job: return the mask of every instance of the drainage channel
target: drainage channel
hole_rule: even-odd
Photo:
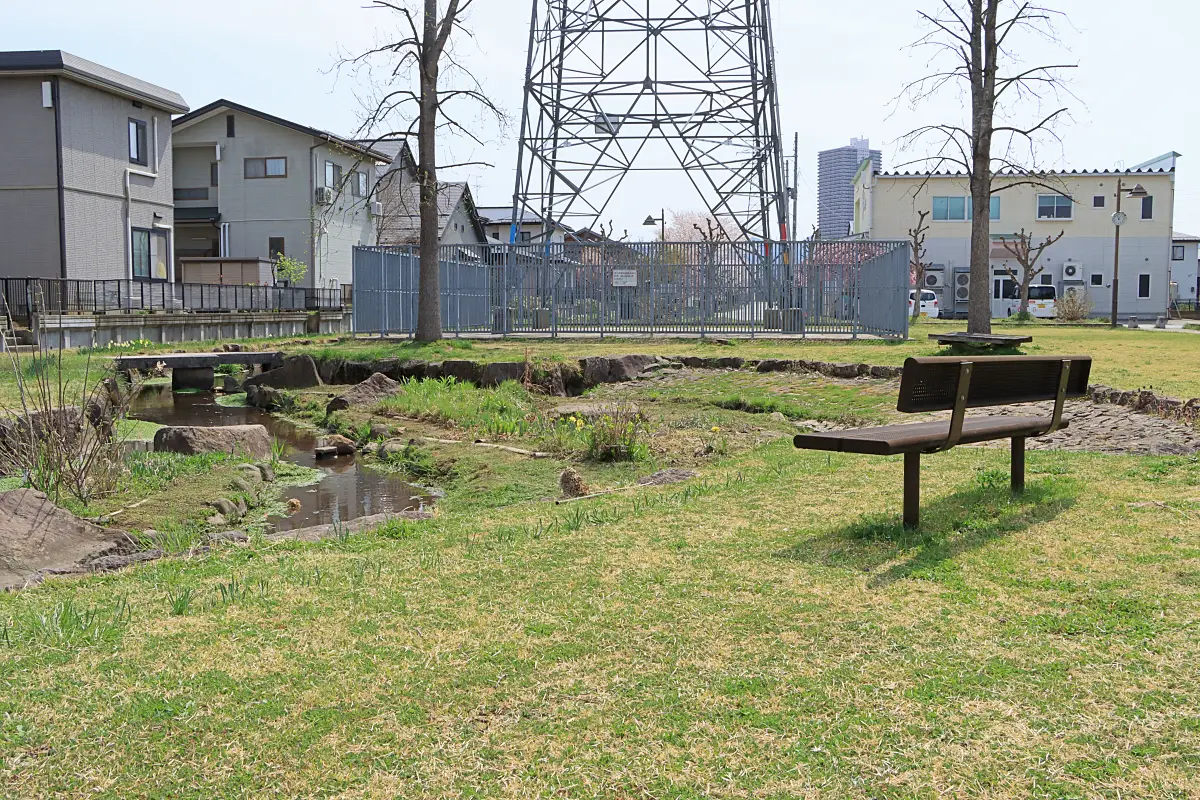
[[[222,406],[211,392],[174,392],[167,386],[144,387],[131,408],[130,418],[168,426],[221,427],[239,425],[263,425],[272,437],[287,444],[290,450],[284,459],[302,466],[319,469],[325,475],[319,483],[305,487],[292,487],[285,490],[283,502],[295,499],[300,508],[286,517],[276,517],[269,520],[279,531],[296,530],[318,525],[350,522],[361,517],[421,510],[434,503],[428,490],[413,486],[400,479],[364,466],[353,455],[317,461],[313,453],[320,435],[255,408]]]

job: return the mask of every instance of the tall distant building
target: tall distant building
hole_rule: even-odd
[[[840,238],[848,235],[854,218],[854,189],[853,182],[858,169],[864,160],[871,158],[875,171],[882,171],[882,151],[870,149],[869,139],[851,139],[850,145],[820,152],[818,167],[819,225],[822,239]]]

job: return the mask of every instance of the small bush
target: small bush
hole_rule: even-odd
[[[1062,298],[1058,299],[1056,303],[1056,316],[1058,321],[1069,322],[1080,322],[1089,318],[1093,309],[1093,305],[1085,291],[1067,291]]]
[[[649,446],[644,440],[649,434],[644,418],[629,405],[614,409],[612,413],[601,416],[585,429],[584,436],[587,448],[587,457],[592,460],[606,462],[645,460],[649,455]]]

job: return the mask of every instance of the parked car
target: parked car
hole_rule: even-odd
[[[936,319],[940,317],[940,311],[937,296],[935,292],[923,289],[920,293],[920,298],[921,306],[919,311],[920,315],[932,319]],[[909,295],[908,308],[910,317],[913,311],[913,305],[915,301],[917,292],[916,290],[911,290]]]
[[[1036,318],[1050,319],[1056,317],[1057,288],[1052,285],[1030,285],[1029,290],[1029,313]],[[1020,310],[1020,298],[1018,297],[1008,299],[1008,317],[1018,314]]]

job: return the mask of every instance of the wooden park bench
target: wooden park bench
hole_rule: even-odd
[[[897,409],[904,414],[952,410],[951,420],[798,435],[793,439],[796,448],[886,456],[904,454],[904,526],[914,529],[919,525],[921,454],[943,452],[959,445],[1006,439],[1011,439],[1011,480],[1013,492],[1024,491],[1025,439],[1049,434],[1069,425],[1063,414],[1065,399],[1087,396],[1091,357],[991,356],[967,358],[949,357],[909,358],[904,365]],[[1051,416],[992,416],[966,417],[967,409],[1046,401],[1055,401]]]

